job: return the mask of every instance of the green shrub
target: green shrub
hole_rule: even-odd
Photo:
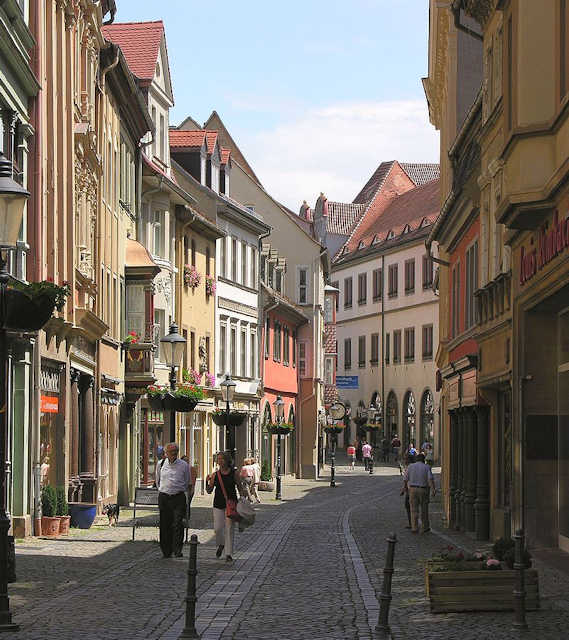
[[[272,476],[271,469],[269,462],[266,460],[264,460],[262,465],[261,474],[261,480],[263,481],[267,481],[267,482],[272,480]]]
[[[55,517],[57,510],[57,494],[55,488],[50,485],[48,485],[42,488],[41,496],[42,508],[42,515],[46,517]]]
[[[57,502],[57,509],[56,516],[67,516],[69,512],[69,508],[67,503],[65,487],[61,486],[56,488]]]

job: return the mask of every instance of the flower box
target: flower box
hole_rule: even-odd
[[[430,609],[432,613],[438,613],[476,611],[509,611],[514,609],[514,598],[513,594],[516,580],[516,571],[510,570],[466,570],[452,571],[434,570],[439,563],[429,561],[426,566],[425,573],[426,589],[430,602]],[[539,608],[538,575],[536,569],[527,569],[525,573],[526,609],[533,610]]]
[[[245,418],[247,414],[245,412],[235,411],[231,411],[229,414],[229,422],[227,426],[233,427],[238,426],[242,423]],[[217,426],[226,426],[226,411],[220,411],[212,413],[212,418],[214,422]]]

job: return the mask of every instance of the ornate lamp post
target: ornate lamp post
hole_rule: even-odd
[[[282,500],[281,487],[281,429],[277,429],[277,465],[276,488],[275,500]],[[284,402],[281,396],[279,394],[273,404],[275,411],[276,423],[280,426],[284,419]]]
[[[8,532],[11,523],[6,510],[6,472],[5,468],[7,440],[7,400],[9,391],[7,369],[8,360],[7,353],[7,333],[3,321],[0,325],[0,632],[18,631],[20,626],[12,622],[12,616],[10,611],[7,581],[8,577]],[[6,301],[5,291],[10,278],[6,266],[6,258],[3,253],[7,248],[15,247],[18,240],[26,201],[31,194],[12,179],[12,163],[0,152],[0,316],[4,317]]]
[[[160,340],[162,353],[165,362],[170,368],[170,376],[169,378],[171,391],[174,391],[176,387],[176,367],[178,367],[183,355],[186,340],[183,336],[179,334],[177,323],[171,323],[169,333]],[[170,418],[169,441],[174,442],[176,438],[176,427],[175,423],[176,411],[171,409]]]
[[[231,452],[233,460],[235,461],[235,426],[230,426],[230,404],[233,400],[236,387],[236,383],[231,378],[229,373],[227,373],[224,380],[220,385],[223,400],[226,404],[226,418],[225,423],[226,431],[225,436],[226,444],[226,448]]]
[[[332,449],[331,452],[331,466],[330,487],[335,487],[335,453],[337,442],[337,435],[342,432],[345,427],[333,424],[325,427],[325,432],[331,436]],[[334,420],[343,420],[346,414],[346,408],[344,404],[339,402],[336,402],[331,405],[328,411],[330,417]]]

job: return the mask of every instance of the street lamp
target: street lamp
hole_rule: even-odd
[[[226,373],[224,381],[220,385],[223,400],[226,404],[226,432],[225,436],[226,444],[226,448],[231,452],[233,460],[235,461],[235,427],[231,428],[230,423],[230,404],[233,400],[236,387],[236,383],[231,378],[230,374]]]
[[[6,329],[3,323],[0,327],[0,632],[19,631],[19,625],[13,623],[9,605],[8,586],[8,532],[11,523],[6,510],[6,473],[7,423],[8,375],[7,338]],[[30,193],[12,179],[13,170],[11,162],[0,152],[0,310],[5,306],[5,292],[10,278],[6,266],[6,258],[2,252],[17,245],[26,203]]]
[[[324,428],[325,430],[331,437],[331,442],[332,446],[331,453],[331,464],[330,487],[335,487],[335,453],[338,433],[342,431],[343,428],[333,424]],[[330,406],[328,413],[332,420],[343,420],[346,414],[346,408],[344,404],[339,402],[336,402]]]
[[[183,355],[186,339],[179,333],[177,323],[171,323],[169,333],[160,340],[161,348],[161,352],[165,362],[170,368],[170,376],[169,378],[171,391],[174,391],[176,387],[176,367],[179,365]],[[176,428],[175,424],[176,416],[176,411],[172,409],[170,416],[170,434],[169,438],[170,442],[175,442],[176,436]]]
[[[276,489],[276,500],[282,500],[281,487],[281,430],[279,429],[277,433],[277,466]],[[280,426],[284,420],[284,402],[281,396],[279,394],[273,404],[275,412],[276,423]]]

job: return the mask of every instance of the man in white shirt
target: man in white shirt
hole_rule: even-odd
[[[364,467],[366,471],[368,471],[370,466],[372,448],[370,444],[366,442],[362,445],[362,454],[364,462]]]
[[[425,464],[425,457],[422,453],[417,456],[417,461],[409,465],[406,470],[404,476],[405,485],[409,492],[409,497],[411,512],[411,529],[412,533],[418,533],[418,522],[419,510],[421,514],[422,530],[423,533],[430,531],[429,512],[429,487],[431,488],[433,497],[436,493],[434,480],[430,466]]]
[[[159,498],[158,502],[160,515],[160,547],[165,558],[170,558],[173,552],[175,557],[182,557],[183,533],[183,521],[186,511],[186,498],[185,493],[190,483],[190,468],[186,462],[178,458],[179,449],[177,443],[169,443],[165,448],[166,458],[161,464],[157,465],[156,474],[156,483],[159,493]]]

